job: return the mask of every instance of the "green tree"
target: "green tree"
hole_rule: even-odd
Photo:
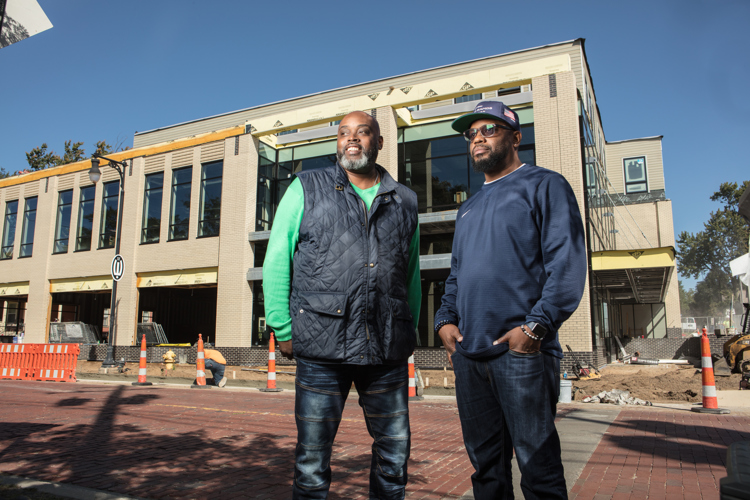
[[[73,142],[69,140],[65,141],[64,150],[64,154],[60,162],[58,165],[73,163],[82,160],[86,158],[85,151],[82,146],[83,146],[83,142],[71,143]]]
[[[692,310],[692,306],[694,298],[695,290],[689,289],[685,289],[681,280],[678,280],[679,292],[681,311],[681,316],[694,316]]]
[[[47,152],[48,148],[47,143],[43,143],[40,147],[33,148],[31,151],[26,153],[27,161],[32,171],[42,170],[59,165],[62,159],[52,151]]]
[[[40,146],[34,148],[25,154],[31,171],[41,170],[61,165],[72,163],[83,160],[87,158],[83,147],[84,143],[67,140],[64,144],[64,153],[62,158],[53,151],[49,151],[47,143],[44,143]],[[115,147],[112,146],[105,141],[97,141],[95,153],[102,155],[106,155],[118,151],[126,150],[131,148],[122,146],[122,141],[119,141]]]
[[[711,196],[711,200],[720,202],[723,207],[711,213],[708,221],[704,223],[704,230],[694,234],[684,231],[679,234],[677,240],[680,275],[697,279],[704,278],[696,287],[692,304],[695,315],[723,315],[731,301],[731,296],[739,293],[739,280],[732,278],[729,265],[730,261],[748,252],[748,238],[750,234],[750,224],[738,213],[738,202],[744,191],[750,187],[750,181],[744,181],[742,185],[735,183],[722,183],[718,191]]]

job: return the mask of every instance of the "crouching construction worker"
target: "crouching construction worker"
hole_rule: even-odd
[[[213,349],[204,349],[205,365],[206,369],[211,371],[213,375],[213,384],[219,387],[223,387],[226,385],[227,379],[224,375],[226,364],[226,360],[222,354],[218,351]]]

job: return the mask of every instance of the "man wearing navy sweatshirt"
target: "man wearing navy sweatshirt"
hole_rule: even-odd
[[[458,211],[452,253],[451,269],[440,308],[435,317],[435,330],[442,340],[455,372],[458,409],[466,448],[475,471],[472,475],[473,492],[476,499],[512,498],[511,461],[514,448],[521,473],[521,487],[526,499],[567,498],[559,439],[554,422],[558,397],[561,349],[556,332],[579,305],[586,279],[587,259],[583,226],[575,195],[565,178],[556,172],[521,162],[518,155],[521,133],[517,114],[499,101],[483,101],[472,112],[455,120],[451,126],[467,138],[475,171],[485,173],[485,184]]]

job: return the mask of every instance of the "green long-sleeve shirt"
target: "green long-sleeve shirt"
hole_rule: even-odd
[[[279,205],[274,221],[263,266],[263,288],[265,305],[266,323],[274,331],[277,340],[286,341],[291,339],[291,318],[289,310],[291,287],[291,275],[293,256],[297,246],[301,224],[304,213],[304,190],[299,180],[295,179],[285,193]],[[410,243],[407,282],[407,302],[412,313],[415,329],[418,324],[421,302],[421,291],[419,257],[419,228],[417,227]],[[353,189],[364,201],[369,212],[373,201],[378,192],[379,184],[364,190],[360,189],[352,184]]]

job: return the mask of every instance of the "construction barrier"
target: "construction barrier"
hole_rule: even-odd
[[[77,365],[77,360],[80,349],[79,344],[5,344],[0,346],[0,379],[53,381],[76,382],[75,372]]]
[[[702,407],[694,407],[690,409],[695,412],[719,414],[728,414],[730,410],[718,408],[718,404],[712,360],[710,348],[710,343],[707,334],[707,329],[703,327],[701,339],[702,379]]]
[[[203,343],[202,338],[202,334],[199,334],[199,338],[197,346],[197,361],[196,359],[197,371],[196,380],[194,384],[191,385],[191,388],[209,388],[211,387],[206,385],[205,368],[205,356]]]
[[[422,400],[423,398],[417,395],[416,384],[415,370],[414,359],[414,353],[408,359],[408,394],[409,400]]]
[[[143,386],[149,386],[153,384],[151,382],[147,382],[146,378],[147,370],[147,343],[146,336],[147,335],[143,334],[140,353],[139,368],[138,381],[132,383],[132,385]]]
[[[273,332],[271,332],[269,342],[268,365],[267,388],[261,388],[260,392],[279,392],[283,390],[276,387],[275,343],[275,336]]]

